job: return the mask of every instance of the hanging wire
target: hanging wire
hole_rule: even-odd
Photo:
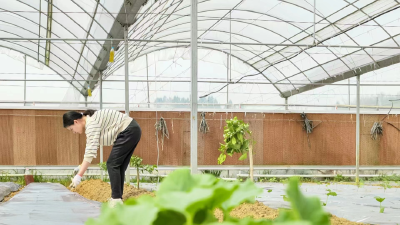
[[[205,118],[205,113],[203,112],[202,111],[201,116],[202,118],[200,124],[200,130],[199,128],[200,132],[201,132],[205,134],[208,132],[209,132],[209,127]]]
[[[163,117],[162,116],[158,122],[156,122],[155,127],[156,131],[156,135],[158,138],[158,134],[159,130],[161,133],[161,137],[162,149],[163,151],[164,140],[165,136],[168,140],[169,139],[169,135],[166,123]]]

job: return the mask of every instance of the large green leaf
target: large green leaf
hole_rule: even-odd
[[[189,169],[180,169],[175,171],[165,178],[162,183],[161,183],[158,191],[158,195],[163,195],[163,194],[175,191],[180,192],[178,191],[184,192],[188,192],[196,185],[193,181],[193,177],[192,177]]]
[[[244,202],[254,202],[256,196],[262,193],[262,189],[257,187],[254,183],[249,180],[245,182],[240,184],[238,187],[229,199],[223,202],[222,206],[222,210],[225,211],[229,211],[240,204]]]
[[[226,159],[226,154],[223,153],[222,152],[218,158],[218,164],[222,164]]]
[[[112,209],[107,206],[107,204],[103,204],[102,208],[102,212],[97,220],[90,219],[84,224],[89,225],[128,225],[133,224],[148,225],[152,225],[154,221],[155,221],[157,217],[158,209],[152,202],[148,203],[144,202],[142,204],[132,205],[118,205]]]
[[[214,195],[214,190],[211,188],[196,188],[189,192],[183,192],[179,191],[173,192],[159,196],[158,197],[158,205],[163,209],[167,209],[179,212],[185,215],[187,219],[193,218],[197,210],[205,208],[209,203]]]
[[[239,159],[239,160],[243,160],[247,159],[247,153],[244,153]]]
[[[154,222],[153,225],[184,225],[187,221],[185,216],[181,213],[171,210],[162,210],[157,214],[157,218]],[[135,225],[133,224],[132,224],[130,225]]]
[[[242,133],[238,133],[238,138],[241,143],[243,143],[243,134]]]
[[[321,205],[320,200],[316,197],[305,197],[300,191],[298,183],[299,183],[298,178],[291,178],[289,181],[289,185],[287,190],[287,194],[291,202],[291,210],[285,213],[281,213],[277,220],[277,221],[281,222],[292,221],[308,221],[314,225],[329,225],[330,223],[329,214],[324,211]]]

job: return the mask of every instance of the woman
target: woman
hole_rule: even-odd
[[[109,201],[112,208],[118,203],[122,203],[122,199],[124,184],[125,172],[128,166],[133,153],[140,140],[141,134],[141,128],[135,120],[124,114],[114,110],[106,109],[98,111],[88,110],[82,113],[72,111],[68,112],[63,115],[63,126],[74,133],[82,134],[85,131],[87,139],[83,163],[79,167],[79,171],[72,181],[71,186],[76,188],[80,183],[83,175],[94,158],[96,158],[99,145],[108,146],[113,145],[110,155],[107,161],[107,168],[109,175],[111,185],[112,193],[111,199]]]

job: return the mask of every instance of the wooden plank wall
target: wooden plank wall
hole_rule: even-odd
[[[302,127],[300,114],[226,113],[206,113],[206,118],[210,128],[210,132],[206,134],[198,133],[198,165],[217,165],[219,143],[223,141],[222,137],[225,120],[235,116],[248,122],[256,140],[254,161],[256,165],[355,165],[355,115],[347,114],[308,114],[308,118],[318,125],[308,137]],[[83,159],[86,137],[82,135],[73,134],[62,127],[62,115],[67,111],[55,110],[0,110],[0,165],[79,165]],[[131,112],[130,115],[137,120],[142,129],[142,138],[134,153],[144,159],[144,163],[156,165],[159,152],[159,165],[190,165],[190,112]],[[384,134],[379,140],[371,140],[369,132],[374,122],[382,119],[385,115],[361,115],[361,165],[400,165],[400,132],[395,128],[385,123],[383,124]],[[169,139],[165,138],[163,146],[160,139],[157,146],[157,138],[154,126],[161,116],[166,120],[169,133]],[[237,156],[227,158],[225,165],[247,165],[249,160],[239,161]],[[385,120],[399,127],[399,116],[390,116]],[[106,161],[113,147],[104,147],[104,159]],[[98,164],[99,154],[92,164]]]

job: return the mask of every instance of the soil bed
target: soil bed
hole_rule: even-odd
[[[271,219],[275,219],[279,214],[279,210],[270,208],[259,202],[255,202],[257,203],[251,204],[245,203],[237,207],[230,213],[232,217],[241,218],[247,217],[249,216],[258,219],[262,218]],[[331,220],[331,224],[334,225],[358,225],[363,223],[358,223],[346,220],[347,219],[339,218],[337,217],[332,215]],[[222,222],[223,216],[222,211],[217,209],[214,214],[219,221]]]
[[[86,181],[82,181],[80,185],[75,189],[70,189],[71,191],[76,192],[82,196],[88,199],[100,202],[107,202],[110,197],[111,199],[111,188],[109,183],[101,181],[102,180],[84,180]],[[129,198],[134,197],[138,197],[145,194],[153,196],[155,195],[153,193],[143,189],[138,189],[133,186],[129,186],[125,184],[124,189],[123,199],[124,201]]]

